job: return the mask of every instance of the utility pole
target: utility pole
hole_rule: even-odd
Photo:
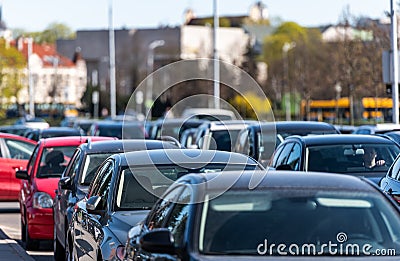
[[[391,18],[392,32],[391,37],[392,35],[391,43],[392,41],[393,67],[393,79],[392,88],[393,110],[393,123],[398,124],[399,124],[399,90],[398,85],[399,79],[398,72],[399,62],[397,40],[398,34],[397,29],[398,31],[397,22],[397,13],[396,2],[395,0],[391,0]]]
[[[217,47],[217,33],[219,26],[219,19],[217,9],[217,0],[213,0],[213,16],[214,20],[213,33],[213,49],[214,69],[214,105],[215,109],[220,109],[220,76],[219,57]]]
[[[113,0],[109,0],[109,52],[110,74],[110,108],[111,116],[113,119],[116,115],[116,83],[115,54],[115,39],[113,23]]]

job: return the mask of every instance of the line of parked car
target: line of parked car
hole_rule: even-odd
[[[0,134],[1,154],[18,161],[7,170],[15,175],[14,186],[5,185],[0,188],[11,188],[2,199],[19,200],[21,216],[21,234],[27,250],[37,250],[43,240],[53,240],[54,260],[169,260],[248,259],[272,256],[339,256],[343,259],[360,255],[374,255],[383,249],[392,255],[400,255],[400,144],[383,134],[377,135],[342,134],[332,124],[312,122],[282,122],[270,123],[253,121],[194,119],[161,119],[154,122],[93,121],[87,129],[89,136],[40,137],[38,141],[10,134]],[[331,243],[337,244],[336,252],[326,246]],[[118,131],[106,131],[111,126],[118,126]],[[304,252],[304,244],[312,248]],[[14,178],[11,173],[7,182]]]

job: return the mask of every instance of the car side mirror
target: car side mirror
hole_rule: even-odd
[[[29,180],[29,175],[27,171],[28,170],[17,170],[16,173],[16,178],[18,179]]]
[[[140,239],[140,245],[142,249],[148,252],[154,253],[175,254],[176,250],[174,244],[174,240],[171,233],[168,229],[164,228],[159,228],[161,229],[155,229],[148,232],[143,235]]]
[[[59,185],[61,189],[67,190],[71,190],[72,188],[72,181],[70,177],[62,177],[59,181]]]
[[[99,196],[93,196],[89,198],[86,203],[86,209],[89,214],[93,214],[100,215],[105,211],[102,209],[101,208],[102,203],[101,205],[103,199]]]

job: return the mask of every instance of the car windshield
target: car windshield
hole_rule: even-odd
[[[64,170],[71,158],[77,146],[61,146],[59,147],[44,148],[41,157],[40,163],[39,170],[36,177],[39,178],[57,177],[61,177]]]
[[[335,145],[325,145],[308,147],[307,152],[308,154],[306,167],[308,171],[318,171],[340,173],[363,173],[368,175],[368,172],[386,172],[394,161],[396,157],[400,152],[400,149],[394,144],[339,144]],[[374,151],[374,155],[369,154],[372,148]]]
[[[190,173],[200,173],[219,172],[223,170],[250,170],[259,169],[257,165],[230,164],[230,165],[214,163],[216,164],[199,163],[190,165],[185,163],[185,167],[177,165],[163,165],[144,167],[135,167],[132,169],[126,169],[122,170],[118,187],[116,205],[118,209],[150,209],[156,201],[173,182],[183,175]]]
[[[98,168],[104,160],[108,158],[113,153],[100,153],[96,154],[87,154],[84,160],[84,166],[83,170],[79,179],[79,183],[80,185],[89,186],[91,181],[92,181]]]
[[[372,252],[377,249],[393,249],[398,256],[400,252],[400,221],[398,211],[382,195],[363,192],[308,190],[284,189],[280,188],[260,191],[238,191],[231,190],[214,199],[213,193],[207,196],[201,212],[197,216],[199,220],[199,251],[205,254],[230,255],[302,255],[367,255],[366,251]]]
[[[4,138],[5,142],[10,154],[10,158],[15,159],[21,159],[28,160],[30,157],[35,147],[35,144],[29,143],[28,142]]]
[[[224,130],[212,131],[211,134],[212,139],[210,144],[210,148],[208,149],[213,149],[225,151],[232,151],[233,146],[236,142],[240,129],[236,130]]]

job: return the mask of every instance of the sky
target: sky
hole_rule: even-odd
[[[42,31],[50,24],[54,22],[66,24],[73,30],[104,29],[109,27],[108,8],[112,1],[113,23],[115,29],[126,28],[153,28],[161,26],[174,26],[183,24],[184,12],[187,8],[193,9],[197,17],[211,16],[213,12],[213,0],[91,0],[0,0],[2,7],[2,20],[6,23],[7,27],[13,29],[17,28],[29,31]],[[390,10],[390,0],[269,0],[262,0],[263,4],[267,6],[270,17],[279,17],[284,21],[291,21],[296,22],[302,26],[317,26],[337,23],[345,7],[349,5],[351,13],[357,16],[366,16],[372,18],[385,18],[385,12]],[[251,5],[255,3],[255,0],[216,0],[219,15],[247,15]]]

